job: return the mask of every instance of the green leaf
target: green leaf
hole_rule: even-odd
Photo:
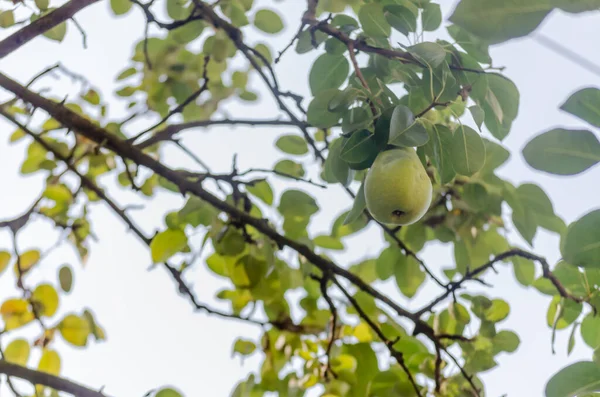
[[[178,391],[172,388],[162,388],[156,393],[154,397],[183,397],[181,393]]]
[[[423,9],[421,16],[422,23],[422,27],[424,31],[434,31],[440,27],[442,20],[442,15],[440,5],[433,3],[428,3]]]
[[[316,48],[328,38],[330,37],[325,33],[318,30],[311,34],[311,29],[305,29],[299,36],[296,44],[295,51],[299,54],[303,54],[308,52]],[[317,45],[313,47],[313,36],[315,44]]]
[[[423,62],[430,68],[436,68],[442,64],[445,59],[447,54],[445,49],[440,45],[436,43],[430,42],[423,42],[418,44],[408,47],[408,52],[415,56],[417,60]]]
[[[367,36],[374,38],[385,38],[390,36],[391,32],[391,27],[384,15],[383,6],[380,4],[372,3],[363,5],[358,12],[358,17],[364,32]]]
[[[290,175],[296,177],[302,177],[305,175],[305,171],[302,165],[291,160],[285,159],[275,164],[274,169],[276,171],[283,174]]]
[[[48,9],[49,5],[49,0],[35,0],[35,3],[39,10],[44,11]]]
[[[534,262],[528,259],[523,258],[516,256],[512,258],[512,260],[515,277],[520,284],[524,286],[528,286],[532,285],[535,279],[535,266]]]
[[[472,95],[478,105],[483,108],[485,117],[485,124],[494,137],[502,141],[508,135],[513,123],[517,116],[520,102],[520,94],[515,84],[507,78],[499,74],[493,73],[486,73],[487,88],[485,92],[481,93],[474,89]]]
[[[246,244],[244,236],[237,230],[231,227],[227,227],[224,233],[219,232],[219,234],[213,238],[213,245],[217,253],[224,256],[232,256],[234,257],[240,254],[244,251]]]
[[[420,120],[417,120],[405,131],[395,139],[389,143],[392,145],[402,147],[417,147],[425,145],[430,139],[429,135],[427,131],[423,125]]]
[[[449,183],[454,177],[456,173],[454,170],[452,163],[452,155],[453,133],[448,127],[440,124],[436,124],[427,129],[430,137],[425,147],[425,151],[431,160],[432,164],[436,167],[440,176],[440,182],[443,184]]]
[[[345,56],[341,55],[334,55],[326,53],[318,57],[313,64],[309,74],[309,84],[313,95],[315,95],[326,90],[338,88],[346,79],[349,73],[350,68],[349,63]]]
[[[508,316],[510,311],[510,307],[507,302],[499,299],[494,299],[491,306],[485,310],[484,316],[486,320],[494,323],[499,322],[503,320]]]
[[[416,294],[418,290],[425,280],[426,276],[423,270],[421,270],[419,263],[412,257],[400,256],[395,264],[394,274],[395,276],[396,282],[400,290],[406,297],[411,298]]]
[[[332,236],[324,235],[319,235],[314,238],[313,241],[315,245],[326,249],[337,250],[343,250],[344,246],[342,242],[337,238]]]
[[[492,44],[500,43],[511,39],[525,36],[534,31],[553,8],[548,0],[511,0],[507,1],[485,0],[461,0],[450,17],[448,21],[460,26],[473,34],[478,36]]]
[[[21,366],[26,366],[29,359],[30,351],[30,346],[26,339],[15,339],[9,343],[6,347],[4,351],[4,360],[11,363],[17,364]]]
[[[485,117],[485,113],[483,109],[479,106],[475,105],[468,108],[480,132],[481,132],[481,127],[484,121]]]
[[[516,351],[520,343],[520,340],[517,334],[511,331],[504,330],[499,332],[494,336],[492,340],[494,352],[497,353],[504,351],[510,353]]]
[[[353,391],[355,392],[354,396],[364,396],[368,395],[368,391],[372,380],[379,372],[379,367],[377,357],[370,343],[366,342],[343,345],[342,353],[349,354],[356,358],[357,366],[355,373],[362,375],[356,378],[356,383],[353,384]]]
[[[316,95],[310,103],[307,110],[307,119],[308,123],[315,127],[324,128],[329,128],[335,125],[341,117],[340,113],[328,111],[328,105],[332,99],[338,95],[341,91],[335,88],[321,91]]]
[[[587,345],[593,349],[600,347],[600,317],[592,313],[588,313],[584,318],[581,324],[580,330],[582,338]]]
[[[369,130],[364,129],[353,133],[351,137],[346,141],[341,149],[340,156],[346,162],[354,164],[359,164],[369,160],[372,163],[377,155],[378,151],[375,141],[375,137]]]
[[[360,107],[354,107],[345,112],[343,117],[342,124],[342,131],[346,134],[350,133],[362,128],[366,128],[372,121],[372,117],[369,112],[365,109]],[[378,123],[383,117],[383,116],[379,118]]]
[[[273,192],[270,185],[266,180],[262,180],[251,185],[246,185],[246,190],[251,194],[258,198],[264,202],[268,205],[272,205],[273,201]]]
[[[401,5],[386,5],[384,8],[384,16],[389,25],[406,36],[410,33],[416,31],[417,27],[417,17],[418,11],[414,11]]]
[[[528,142],[522,151],[525,159],[529,165],[535,169],[549,173],[559,175],[574,175],[582,172],[600,162],[600,143],[593,133],[587,130],[572,130],[560,128],[556,128],[538,135]]]
[[[0,12],[0,27],[3,28],[7,28],[13,26],[15,22],[13,10],[8,10],[6,11]]]
[[[462,198],[469,207],[475,211],[480,211],[485,210],[489,202],[489,198],[488,193],[486,189],[482,184],[478,183],[468,183],[463,187],[463,191]]]
[[[166,7],[167,13],[169,17],[175,20],[181,20],[185,19],[189,15],[189,11],[185,5],[187,2],[187,0],[166,0]]]
[[[292,217],[296,216],[303,217],[309,217],[317,212],[319,208],[314,198],[313,198],[302,190],[289,189],[282,194],[278,208],[278,211],[285,217]]]
[[[559,296],[554,296],[548,308],[546,318],[548,327],[554,327],[558,330],[564,329],[574,322],[579,316],[582,310],[582,304],[570,300],[566,300]]]
[[[501,145],[485,138],[483,138],[485,146],[486,157],[485,162],[480,174],[489,174],[502,165],[510,158],[510,152]]]
[[[272,10],[268,9],[261,9],[256,12],[254,19],[254,25],[259,29],[264,32],[272,34],[276,34],[283,30],[284,26],[283,22],[279,14]]]
[[[571,224],[568,228],[565,235],[562,237],[560,247],[563,259],[572,265],[587,268],[600,268],[600,209],[589,212]]]
[[[489,64],[491,63],[491,58],[489,54],[489,43],[486,42],[457,25],[452,25],[446,28],[450,35],[456,42],[459,45],[472,57],[479,62]]]
[[[600,367],[593,362],[589,361],[580,361],[565,367],[552,376],[546,385],[545,392],[545,397],[570,397],[581,396],[585,393],[595,391],[600,391]]]
[[[150,244],[151,255],[153,263],[159,263],[168,260],[170,257],[184,249],[187,245],[187,237],[183,231],[179,229],[167,229],[154,236]]]
[[[281,150],[286,153],[294,155],[302,155],[308,153],[308,147],[306,141],[302,137],[294,135],[282,135],[276,142],[276,146]]]
[[[241,339],[237,339],[234,344],[233,349],[234,352],[239,354],[243,356],[247,356],[252,354],[256,349],[256,344],[251,341]]]
[[[468,126],[460,125],[454,132],[452,139],[450,152],[452,157],[452,162],[455,172],[461,175],[468,176],[472,176],[484,166],[486,155],[484,142],[478,133]]]
[[[414,116],[411,110],[407,107],[403,105],[399,105],[394,108],[390,118],[389,127],[389,141],[390,143],[404,133],[415,121]]]
[[[337,112],[342,111],[347,109],[350,105],[356,98],[359,93],[357,89],[349,86],[334,97],[332,99],[328,104],[328,110],[332,112]]]
[[[596,127],[600,127],[600,89],[593,87],[587,87],[572,94],[560,107],[560,109],[580,118],[581,119]]]
[[[329,151],[324,166],[323,178],[326,182],[331,183],[339,182],[344,186],[348,186],[352,181],[353,173],[349,168],[347,163],[341,159],[340,155],[344,144],[344,138],[337,138],[330,143]]]
[[[110,3],[111,9],[115,15],[122,15],[126,14],[132,7],[134,3],[129,0],[110,0]]]
[[[344,220],[343,225],[347,225],[352,223],[358,219],[364,211],[366,207],[366,202],[364,192],[364,183],[361,183],[360,187],[353,202],[353,205],[351,209],[348,213]]]

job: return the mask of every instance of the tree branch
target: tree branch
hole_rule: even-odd
[[[62,6],[33,22],[9,36],[0,42],[0,60],[37,36],[70,19],[80,10],[98,1],[99,0],[71,0]]]
[[[195,181],[191,181],[177,171],[166,166],[113,134],[58,103],[47,99],[33,92],[6,76],[0,73],[0,86],[13,93],[24,101],[44,110],[52,117],[71,130],[104,147],[113,151],[117,154],[149,169],[177,186],[182,194],[191,193],[215,207],[244,223],[253,227],[282,246],[287,246],[302,255],[309,261],[324,272],[329,272],[344,278],[362,290],[389,306],[400,316],[408,318],[414,321],[418,330],[432,336],[434,330],[417,316],[399,305],[364,281],[358,276],[316,253],[307,246],[280,234],[263,219],[256,218],[219,198],[206,190]]]
[[[187,129],[202,127],[207,127],[219,125],[239,125],[262,126],[297,126],[298,124],[292,121],[282,120],[263,120],[241,119],[225,119],[221,120],[202,120],[185,123],[170,125],[158,131],[152,136],[136,145],[141,150],[161,141],[172,140],[175,135],[180,132]],[[302,122],[302,126],[308,127],[308,124]]]
[[[108,395],[79,384],[69,380],[46,373],[34,370],[4,361],[5,360],[0,360],[0,373],[13,377],[22,379],[28,381],[33,385],[40,384],[54,389],[60,391],[65,392],[77,397],[108,397]]]
[[[459,281],[448,283],[447,291],[440,295],[430,303],[415,313],[419,317],[425,313],[431,311],[435,305],[442,301],[452,294],[463,285],[466,281],[476,279],[476,277],[488,269],[493,267],[495,263],[511,257],[516,256],[538,262],[542,266],[543,276],[551,281],[561,296],[579,303],[586,301],[585,298],[575,296],[568,292],[557,277],[551,272],[550,267],[545,258],[523,250],[516,248],[497,255],[485,264],[467,272]]]

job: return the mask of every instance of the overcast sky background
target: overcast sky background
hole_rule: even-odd
[[[92,206],[93,230],[100,240],[92,247],[90,260],[83,271],[70,248],[57,250],[29,277],[29,286],[46,279],[56,284],[57,269],[64,263],[72,263],[77,270],[74,290],[61,301],[60,314],[90,306],[107,333],[108,341],[98,344],[91,342],[85,350],[69,347],[58,337],[55,344],[63,359],[63,375],[116,396],[142,396],[151,388],[172,384],[188,396],[228,396],[234,384],[257,366],[257,357],[241,363],[239,357],[231,358],[232,343],[237,337],[254,338],[260,334],[258,328],[193,312],[187,301],[178,295],[169,276],[160,268],[149,272],[150,257],[148,251],[102,203]],[[554,127],[589,128],[586,124],[557,109],[571,93],[586,86],[598,86],[598,77],[528,38],[493,47],[492,56],[496,66],[506,66],[505,74],[515,82],[521,93],[519,115],[508,138],[503,143],[513,154],[499,173],[516,184],[532,181],[541,185],[552,199],[557,213],[569,223],[598,206],[600,169],[595,168],[572,178],[549,176],[529,169],[519,151],[536,134]],[[144,31],[143,16],[138,8],[124,18],[113,18],[106,0],[81,11],[76,18],[86,31],[88,48],[83,50],[81,37],[71,22],[66,40],[59,45],[40,36],[0,62],[1,71],[24,83],[41,70],[58,62],[90,79],[106,100],[118,86],[114,77],[130,64],[131,50]],[[566,357],[567,330],[557,334],[557,353],[553,356],[550,346],[551,330],[544,324],[549,298],[517,284],[509,266],[500,266],[501,274],[487,278],[497,288],[485,290],[491,297],[503,297],[511,303],[511,315],[498,328],[516,330],[522,339],[518,352],[499,356],[499,367],[483,375],[490,397],[542,396],[548,377],[568,363],[591,357],[591,353],[578,336],[576,348],[570,357]],[[272,167],[281,156],[272,143],[279,133],[296,131],[273,128],[220,127],[186,132],[186,143],[216,171],[228,172],[234,152],[239,154],[239,168]],[[40,176],[21,177],[18,173],[27,145],[8,146],[8,139],[14,128],[2,119],[0,123],[0,219],[12,218],[29,207],[42,188]],[[555,11],[538,30],[594,62],[600,63],[597,40],[600,35],[600,16],[597,12],[574,16]],[[336,186],[323,191],[303,185],[276,183],[279,193],[282,186],[294,186],[314,194],[322,207],[311,225],[311,235],[329,231],[331,221],[351,205],[350,199]],[[129,192],[111,190],[119,203],[138,202],[147,205],[146,210],[131,213],[148,234],[163,227],[164,212],[182,205],[180,197],[163,193],[151,201],[136,199]],[[275,52],[285,46],[296,30],[306,2],[299,0],[276,1],[256,0],[260,4],[276,8],[286,21],[286,29],[273,38],[250,28],[245,29],[249,42],[267,41]],[[276,67],[283,88],[308,95],[308,71],[319,50],[299,57],[291,50]],[[381,233],[373,227],[347,240],[347,250],[334,258],[344,266],[375,255],[382,247]],[[257,105],[226,104],[224,111],[233,117],[275,118],[276,107],[255,78],[251,85],[266,98]],[[186,274],[201,300],[225,308],[212,298],[223,285],[200,265]],[[22,233],[19,239],[20,250],[51,246],[56,236],[47,222],[39,222]],[[422,256],[437,273],[453,262],[451,247],[430,244]],[[555,263],[559,256],[557,236],[539,230],[533,250]],[[399,297],[393,285],[386,282],[382,289],[413,310],[429,300],[438,290],[430,285],[409,302]],[[16,293],[9,271],[0,276],[1,300]],[[56,93],[68,91],[70,81],[46,79],[34,88],[54,87]],[[193,163],[171,149],[165,151],[168,164],[193,167]],[[123,101],[110,100],[110,113],[115,120],[124,117]],[[0,249],[10,250],[11,242],[7,231],[0,231]],[[456,1],[440,0],[447,19]],[[425,35],[425,39],[447,38],[445,29]],[[38,334],[34,326],[19,334],[32,338]],[[526,247],[516,233],[510,232],[511,241]],[[1,338],[3,348],[14,337]],[[140,131],[140,125],[131,125],[130,132]],[[0,101],[10,97],[0,89]],[[37,354],[28,364],[37,365]],[[10,31],[1,31],[1,39]]]

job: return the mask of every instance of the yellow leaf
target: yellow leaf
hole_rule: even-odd
[[[82,347],[86,345],[88,337],[90,333],[90,327],[86,319],[80,317],[74,314],[70,314],[65,316],[59,325],[59,330],[63,338],[68,342],[76,346]]]
[[[47,120],[46,120],[42,126],[42,129],[47,130],[51,130],[58,129],[62,127],[61,123],[56,120],[52,118],[51,118]]]
[[[7,346],[4,352],[4,357],[6,361],[23,366],[26,366],[29,358],[30,352],[30,346],[28,342],[24,339],[15,339]]]
[[[38,365],[38,370],[42,372],[48,373],[54,375],[59,375],[61,367],[61,360],[59,355],[55,350],[49,349],[44,348]]]
[[[58,294],[53,286],[49,284],[41,284],[36,287],[33,293],[31,299],[39,304],[38,313],[41,315],[49,317],[53,316],[56,312],[59,304],[59,298]]]
[[[357,338],[359,342],[369,342],[373,340],[373,338],[369,327],[367,323],[362,322],[355,327],[353,335]]]
[[[183,231],[179,229],[166,229],[155,236],[152,240],[150,245],[152,261],[156,263],[164,262],[176,253],[182,251],[187,245],[187,237]]]
[[[19,258],[18,263],[15,263],[15,274],[19,274],[18,272],[19,270],[24,274],[34,266],[40,259],[41,255],[39,250],[30,250],[21,254]]]
[[[11,257],[10,253],[6,251],[0,251],[0,274],[5,270],[8,265],[10,261]]]
[[[34,319],[34,315],[30,310],[28,302],[22,299],[9,299],[0,306],[0,313],[5,323],[5,330],[10,330],[18,328],[30,322]]]

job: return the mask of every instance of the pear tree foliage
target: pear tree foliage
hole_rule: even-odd
[[[26,146],[19,169],[22,176],[42,175],[40,193],[24,213],[0,223],[16,240],[23,230],[35,227],[40,219],[54,226],[79,255],[79,262],[56,267],[56,277],[40,281],[33,275],[48,262],[47,247],[33,240],[26,245],[0,241],[0,277],[13,279],[18,294],[0,293],[0,374],[29,381],[31,389],[9,385],[20,396],[109,396],[111,385],[100,391],[73,382],[64,370],[59,339],[77,349],[111,341],[101,319],[85,304],[69,312],[61,309],[90,255],[95,221],[89,209],[104,205],[136,235],[154,267],[159,267],[197,312],[255,325],[262,333],[257,340],[241,335],[231,348],[237,357],[260,356],[260,363],[249,377],[231,385],[231,396],[306,396],[318,389],[321,397],[447,396],[454,397],[498,395],[487,390],[480,375],[497,369],[499,357],[520,354],[519,329],[508,329],[503,322],[511,314],[506,290],[480,287],[489,273],[513,271],[516,283],[546,297],[548,334],[569,333],[568,353],[579,338],[590,348],[588,361],[569,362],[545,384],[545,397],[581,396],[600,389],[600,319],[600,207],[566,225],[542,187],[534,183],[515,184],[497,175],[497,169],[517,155],[541,175],[574,176],[588,170],[599,173],[600,90],[592,86],[575,91],[553,110],[571,114],[572,125],[542,130],[517,153],[510,153],[503,144],[519,114],[520,89],[492,62],[489,47],[531,34],[556,11],[576,14],[600,10],[600,0],[460,0],[449,15],[443,15],[439,4],[429,0],[286,0],[304,3],[302,15],[283,15],[285,2],[249,0],[72,0],[65,2],[42,0],[0,0],[1,59],[36,39],[57,47],[68,36],[86,35],[85,27],[76,23],[79,10],[106,8],[117,20],[142,15],[149,29],[141,29],[127,65],[115,72],[116,90],[103,97],[95,84],[93,71],[71,71],[55,64],[31,79],[39,81],[54,73],[80,87],[79,94],[64,98],[59,92],[16,81],[0,71],[0,87],[12,97],[0,105],[0,115],[15,128],[4,132],[3,151]],[[415,224],[395,228],[375,221],[366,209],[363,180],[378,154],[392,148],[414,148],[434,188],[428,212]],[[282,154],[269,168],[239,169],[234,161],[230,171],[215,173],[181,139],[199,128],[236,125],[241,131],[254,125],[280,128],[273,143]],[[184,204],[154,221],[152,235],[137,226],[138,212],[128,210],[114,198],[117,189],[151,200],[160,194],[186,199]],[[327,231],[314,234],[311,227],[321,209],[314,189],[333,189],[349,196]],[[306,92],[292,92],[279,81],[281,59],[309,57],[315,60],[304,74]],[[347,249],[349,239],[376,229],[384,246],[380,253],[353,261],[336,259]],[[221,287],[212,302],[201,302],[188,279],[187,270],[206,266]],[[550,264],[534,245],[536,233],[543,229],[560,236],[561,261]],[[452,248],[451,266],[424,262],[422,253],[435,242]],[[163,397],[191,396],[193,392],[147,380],[148,396]],[[192,169],[162,161],[167,145],[196,160]],[[255,119],[219,115],[224,105],[235,101],[260,116]],[[421,295],[427,282],[434,292],[426,306],[410,310],[402,303]],[[505,238],[505,229],[517,230],[524,243],[515,246]],[[109,102],[128,108],[128,117],[110,115]],[[268,39],[285,35],[290,45],[277,49]],[[380,292],[383,284],[394,287],[401,300]],[[277,104],[273,111],[266,112],[262,100]]]

